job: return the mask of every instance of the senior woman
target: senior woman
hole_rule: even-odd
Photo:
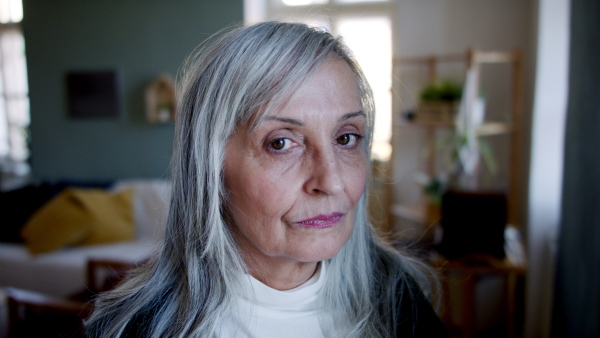
[[[359,67],[341,42],[328,33],[299,24],[266,22],[220,34],[203,45],[186,63],[181,83],[172,171],[173,188],[165,240],[161,252],[147,264],[133,273],[121,286],[97,299],[96,310],[87,323],[87,334],[100,337],[136,336],[149,337],[439,337],[447,333],[421,290],[427,282],[418,264],[378,241],[368,220],[366,205],[370,142],[372,137],[374,108],[370,89]]]

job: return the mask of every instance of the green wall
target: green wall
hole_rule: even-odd
[[[48,1],[24,0],[24,19],[22,24],[25,37],[30,94],[31,114],[30,138],[32,155],[31,160],[34,178],[41,180],[73,179],[78,180],[99,180],[167,177],[174,130],[174,124],[152,125],[145,122],[144,93],[148,83],[161,73],[168,72],[174,77],[186,56],[204,39],[225,26],[243,21],[243,0],[180,0],[176,1],[146,0],[113,0],[91,1],[57,0]],[[122,108],[120,117],[111,119],[74,119],[68,118],[64,74],[73,70],[99,70],[108,68],[117,69],[120,74]]]

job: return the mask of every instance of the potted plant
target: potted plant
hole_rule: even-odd
[[[458,110],[458,102],[460,101],[462,94],[462,89],[461,85],[454,81],[450,80],[441,80],[437,82],[429,84],[422,89],[420,95],[420,101],[416,116],[417,120],[425,121],[446,122],[452,122]]]

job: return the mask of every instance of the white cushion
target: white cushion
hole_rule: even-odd
[[[135,180],[126,180],[120,181],[114,186],[113,190],[118,191],[129,188],[134,189],[134,197],[133,201],[134,211],[134,218],[136,226],[136,235],[139,240],[149,240],[162,241],[164,233],[169,206],[171,188],[169,180],[151,180],[137,179]]]

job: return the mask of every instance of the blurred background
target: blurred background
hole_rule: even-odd
[[[135,234],[111,241],[144,240],[144,246],[108,258],[141,259],[157,241],[164,212],[150,220],[148,215],[165,208],[175,116],[175,78],[187,55],[208,36],[231,25],[272,19],[307,23],[339,35],[356,56],[373,89],[377,110],[372,159],[375,179],[371,182],[370,203],[373,224],[391,244],[429,260],[438,268],[444,288],[440,312],[454,336],[594,337],[600,333],[600,263],[599,166],[598,147],[600,70],[600,4],[594,1],[574,0],[306,0],[136,1],[0,0],[0,178],[2,210],[6,220],[0,227],[0,286],[24,289],[63,300],[87,285],[90,258],[105,258],[105,251],[90,253],[82,249],[61,249],[32,256],[20,231],[34,215],[66,187],[103,189],[114,194],[130,186],[137,190],[131,204]],[[62,268],[76,278],[69,289],[60,289]],[[35,271],[46,271],[53,282],[47,282]],[[7,318],[9,310],[4,300],[0,315]],[[8,319],[0,320],[7,335]],[[82,243],[63,242],[60,247]],[[45,230],[54,232],[54,223]]]

